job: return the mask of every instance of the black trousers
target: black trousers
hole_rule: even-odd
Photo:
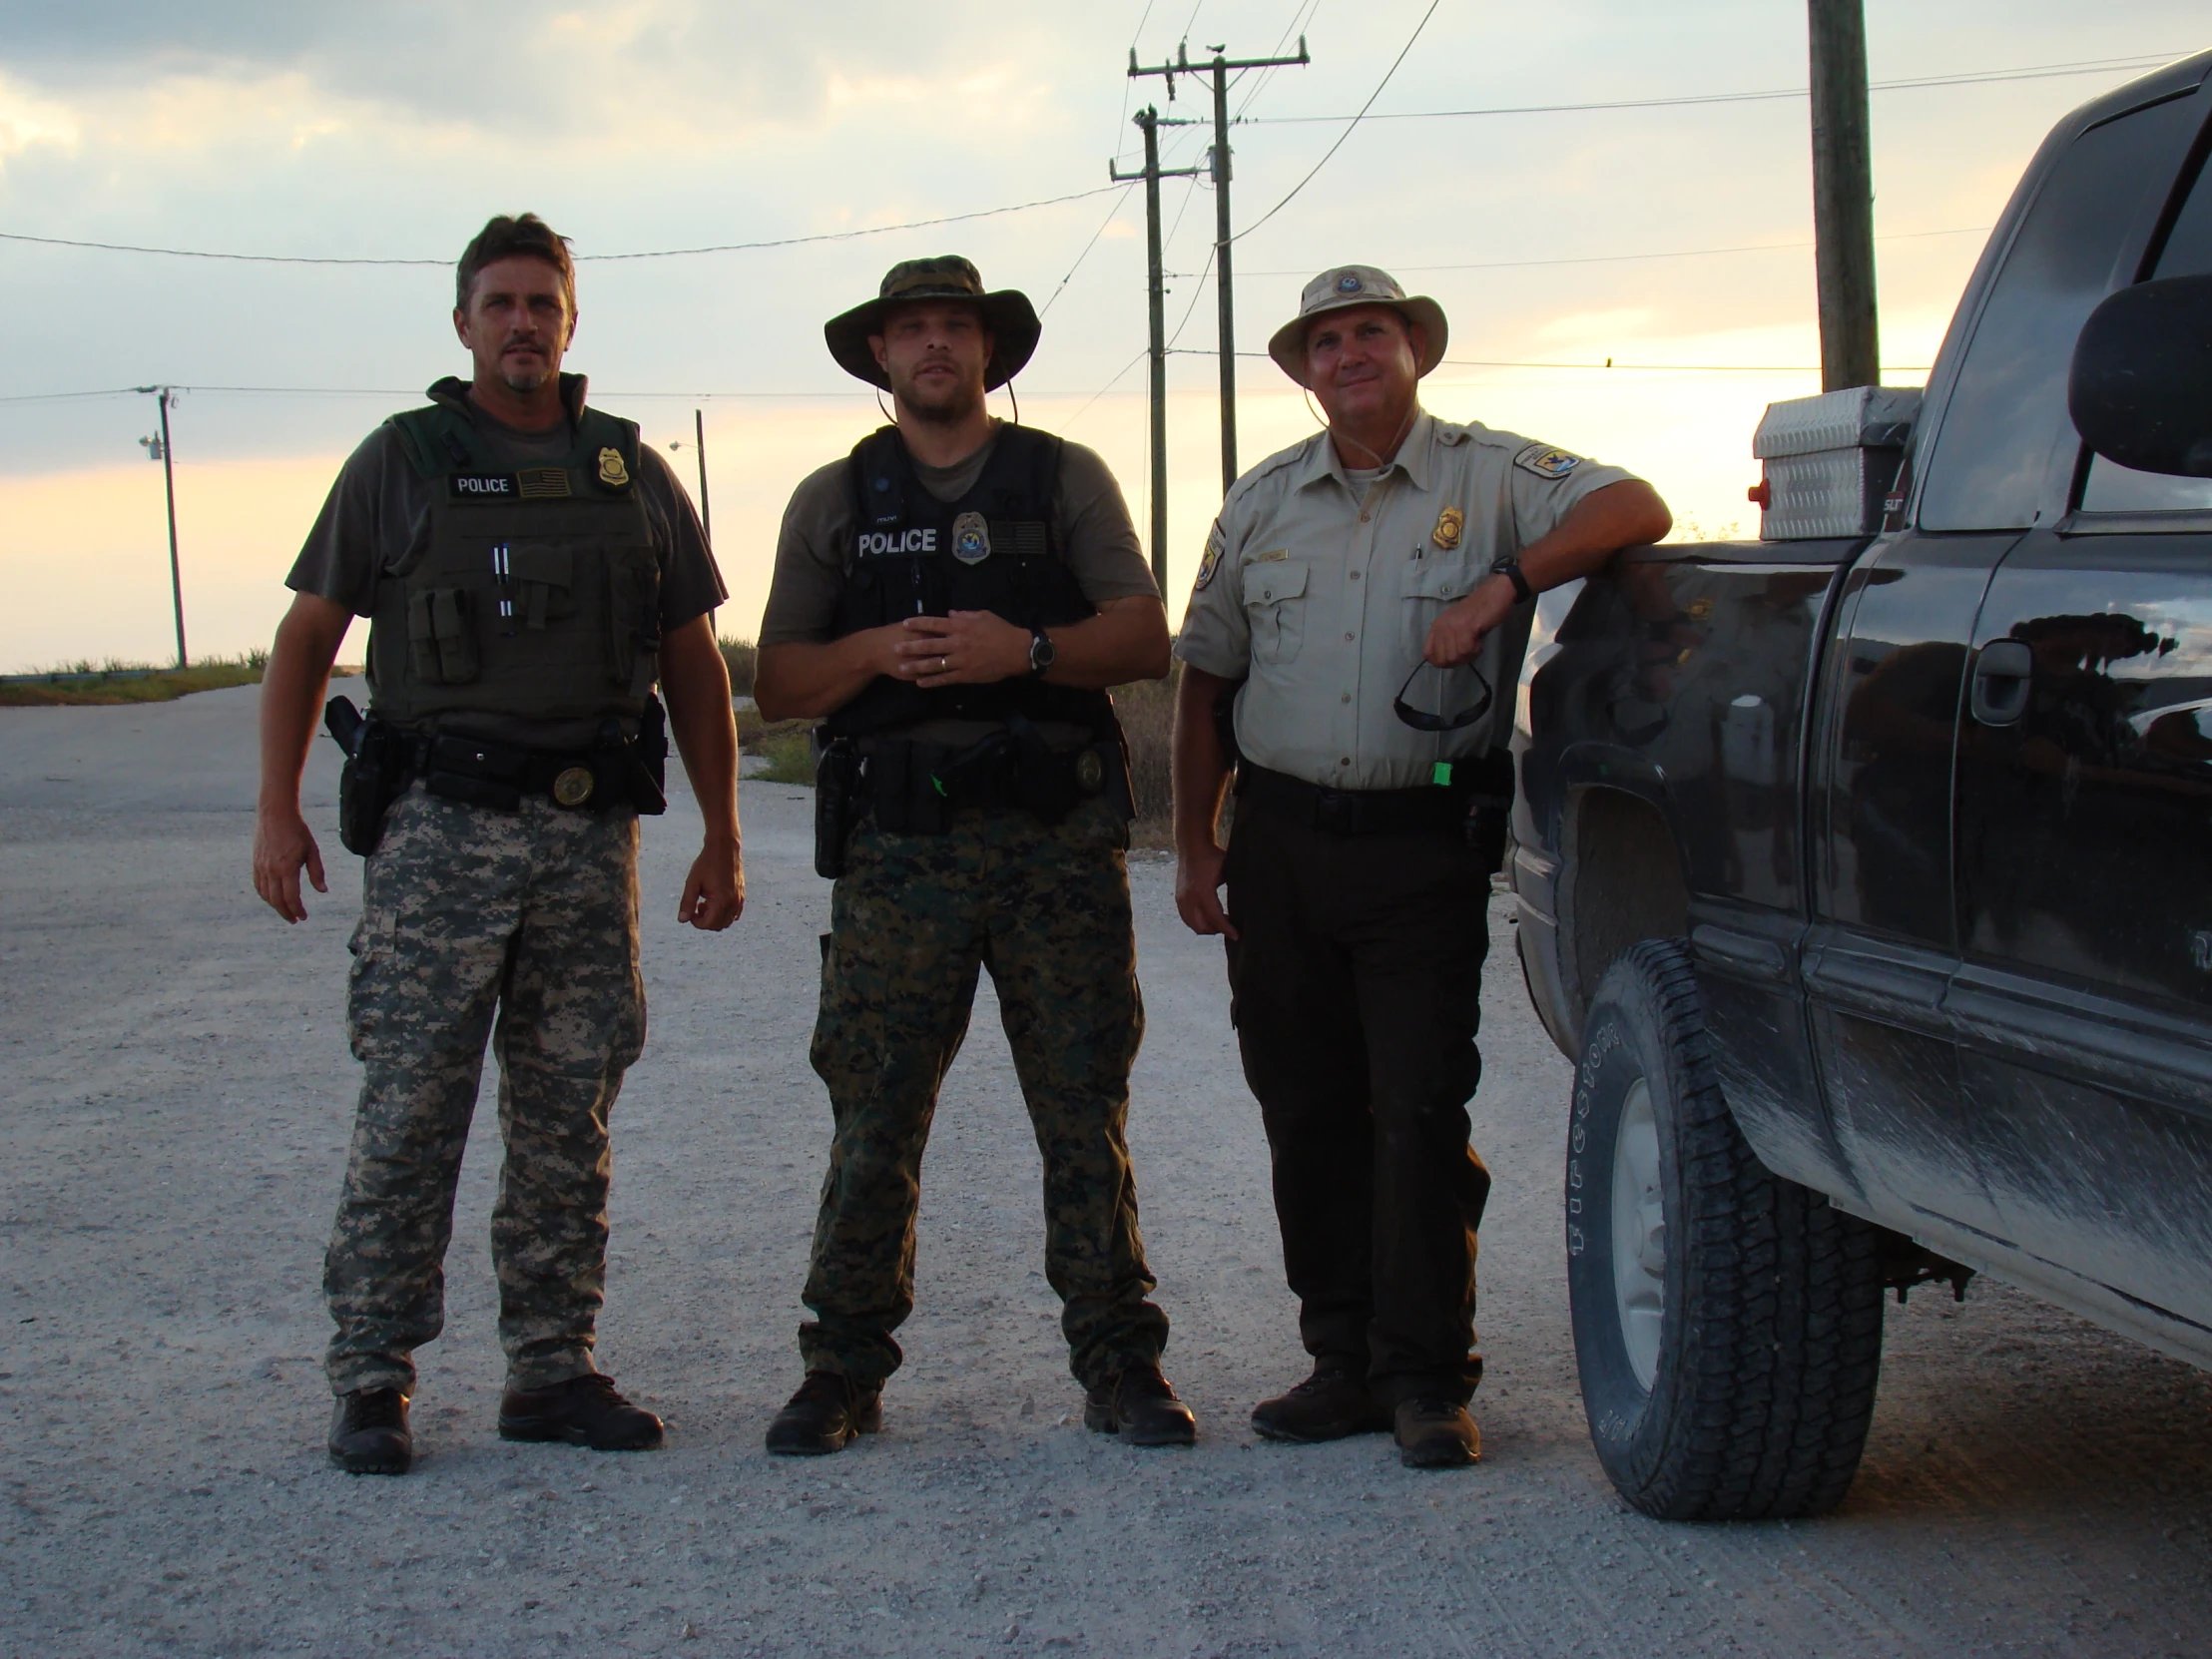
[[[1263,1110],[1289,1286],[1302,1302],[1301,1333],[1308,1352],[1363,1368],[1383,1406],[1414,1396],[1467,1401],[1481,1378],[1474,1342],[1476,1236],[1490,1181],[1470,1143],[1467,1108],[1480,1076],[1477,1031],[1489,880],[1479,854],[1454,833],[1430,830],[1343,837],[1289,823],[1241,800],[1227,857],[1227,907],[1241,938],[1227,942],[1232,1004],[1246,1078]]]

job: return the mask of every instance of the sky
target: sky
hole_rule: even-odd
[[[382,417],[468,362],[450,328],[453,260],[491,213],[537,211],[574,243],[581,321],[569,362],[697,487],[692,411],[704,411],[715,548],[731,592],[720,632],[755,633],[791,488],[881,421],[870,391],[829,360],[821,322],[870,294],[895,260],[958,251],[1044,309],[1042,345],[1014,386],[1023,419],[1101,450],[1147,531],[1144,194],[1108,179],[1142,163],[1132,111],[1209,116],[1204,84],[1128,78],[1129,59],[1289,54],[1303,32],[1313,62],[1236,80],[1232,139],[1240,457],[1246,467],[1315,429],[1310,406],[1261,352],[1315,271],[1353,261],[1382,266],[1449,316],[1448,360],[1423,383],[1425,406],[1624,464],[1659,486],[1685,535],[1756,534],[1750,435],[1767,401],[1818,391],[1808,109],[1802,96],[1598,110],[1545,107],[1802,89],[1806,18],[1794,0],[1563,0],[1543,6],[1419,0],[1119,0],[1086,5],[781,3],[472,4],[0,0],[0,235],[377,265],[249,263],[0,241],[0,673],[107,659],[162,661],[174,652],[162,471],[141,445],[159,417],[142,384],[184,386],[172,418],[186,626],[194,657],[265,647],[288,598],[281,582],[343,457]],[[2212,46],[2200,0],[1867,0],[1885,379],[1919,384],[1987,231],[2042,136],[2066,111],[2161,60]],[[1179,620],[1221,489],[1210,185],[1167,182],[1169,612]],[[1169,168],[1202,160],[1208,127],[1163,128]],[[1883,82],[2052,69],[2027,78],[1883,89]],[[786,246],[646,260],[612,257],[764,241]],[[1042,201],[1052,205],[906,230],[879,230]]]

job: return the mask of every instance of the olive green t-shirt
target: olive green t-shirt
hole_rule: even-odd
[[[855,531],[848,496],[849,460],[840,458],[809,475],[792,495],[780,533],[771,588],[758,639],[761,647],[826,642],[833,637],[837,599],[844,584]],[[1054,494],[1053,519],[1060,550],[1086,598],[1095,606],[1111,599],[1160,595],[1116,479],[1095,450],[1066,441]],[[938,501],[953,502],[974,488],[992,452],[1000,422],[993,421],[993,437],[964,461],[946,468],[913,463],[918,480]]]

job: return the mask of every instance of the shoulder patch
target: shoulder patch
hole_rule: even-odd
[[[1539,443],[1530,443],[1515,455],[1513,464],[1549,481],[1555,482],[1565,477],[1582,463],[1583,458],[1570,452]]]
[[[1194,584],[1194,592],[1206,589],[1214,579],[1218,571],[1225,548],[1225,538],[1218,520],[1209,534]]]

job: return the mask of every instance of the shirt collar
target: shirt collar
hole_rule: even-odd
[[[1435,420],[1426,410],[1420,410],[1390,465],[1378,478],[1386,478],[1392,469],[1402,470],[1415,490],[1426,490],[1433,471]],[[1300,490],[1324,478],[1334,478],[1350,492],[1351,488],[1330,433],[1326,429],[1309,440],[1310,449],[1294,485]]]

